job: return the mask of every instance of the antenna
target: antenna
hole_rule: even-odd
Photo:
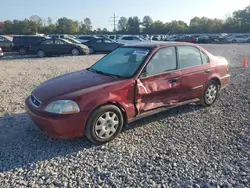
[[[109,22],[114,22],[112,24],[114,28],[113,30],[115,33],[116,29],[116,25],[118,24],[116,24],[118,21],[118,17],[116,17],[115,13],[113,13],[113,17],[110,17],[113,19]]]

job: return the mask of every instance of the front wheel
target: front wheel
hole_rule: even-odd
[[[232,43],[236,43],[238,41],[234,40],[233,39]]]
[[[78,49],[77,48],[73,48],[71,51],[72,55],[74,56],[78,56],[80,53]]]
[[[201,105],[206,106],[204,107],[210,106],[215,102],[218,96],[219,92],[219,86],[216,82],[212,80],[213,81],[209,81],[209,83],[208,83],[204,92],[201,99]]]
[[[120,110],[117,106],[111,105],[106,105],[100,107],[93,111],[88,120],[85,129],[85,134],[87,138],[91,141],[96,144],[103,144],[110,141],[116,137],[120,132],[122,130],[123,124],[124,123],[123,116]]]

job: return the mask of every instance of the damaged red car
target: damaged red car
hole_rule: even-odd
[[[214,56],[199,46],[191,43],[170,42],[149,42],[122,46],[105,56],[90,67],[86,69],[59,76],[43,83],[34,90],[26,100],[26,108],[29,115],[40,130],[51,136],[59,138],[71,138],[80,137],[86,135],[88,139],[97,144],[101,144],[114,139],[126,124],[132,121],[158,112],[170,108],[192,102],[196,102],[204,106],[210,106],[216,101],[219,92],[229,84],[230,78],[228,62],[224,57]]]

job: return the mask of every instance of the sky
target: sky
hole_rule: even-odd
[[[128,0],[124,1],[118,0],[71,0],[73,1],[65,0],[25,0],[1,0],[0,7],[1,5],[0,17],[0,21],[17,19],[20,20],[28,18],[32,15],[37,15],[43,18],[51,17],[54,22],[61,17],[66,17],[74,20],[83,21],[87,16],[92,20],[93,29],[100,28],[106,28],[111,31],[113,28],[111,20],[114,12],[118,18],[122,16],[126,17],[137,16],[141,19],[146,15],[148,15],[154,20],[160,20],[164,22],[169,22],[172,20],[182,20],[187,23],[195,16],[201,17],[203,16],[211,18],[218,18],[225,19],[226,15],[229,15],[236,10],[243,9],[250,4],[250,0],[239,0],[230,2],[226,0]]]

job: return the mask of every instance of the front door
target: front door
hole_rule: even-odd
[[[55,39],[54,48],[55,53],[58,54],[62,55],[65,54],[69,54],[70,52],[70,45],[68,44],[64,41],[59,39]]]
[[[160,107],[172,105],[176,104],[179,100],[178,90],[180,83],[181,76],[181,72],[177,68],[176,54],[175,47],[166,47],[168,48],[163,48],[157,51],[143,70],[141,74],[137,80],[136,91],[136,95],[135,100],[137,109],[139,114],[147,111],[155,109]]]
[[[193,99],[200,98],[203,90],[206,85],[207,80],[214,70],[210,65],[209,63],[209,59],[206,54],[199,49],[195,47],[189,46],[178,46],[177,48],[178,60],[179,67],[182,76],[180,82],[180,94],[179,92],[180,101],[184,101]]]

